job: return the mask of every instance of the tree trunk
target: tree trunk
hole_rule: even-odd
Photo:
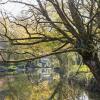
[[[82,55],[83,59],[83,63],[87,65],[94,76],[96,80],[99,87],[100,87],[100,62],[97,54],[93,55],[93,53],[87,53],[84,55]]]

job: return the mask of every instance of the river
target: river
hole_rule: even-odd
[[[50,89],[51,89],[48,84],[48,82],[44,82],[44,84],[35,84],[35,85],[31,83],[27,77],[28,76],[22,75],[13,75],[15,76],[10,75],[10,76],[1,77],[0,80],[0,100],[48,100],[48,98],[52,93]],[[74,87],[76,88],[73,87],[73,91],[72,88],[72,86],[70,90],[72,90],[68,92],[67,91],[68,98],[65,99],[65,98],[61,100],[100,100],[100,95],[97,93],[92,93],[84,90],[79,87],[80,88],[76,87],[78,88]],[[52,99],[54,100],[58,100],[57,97],[56,99]],[[72,97],[74,98],[71,98]]]

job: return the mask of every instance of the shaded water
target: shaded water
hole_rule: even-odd
[[[36,84],[32,84],[28,79],[26,76],[21,74],[22,75],[8,76],[0,78],[0,100],[48,100],[49,97],[52,93],[51,89],[52,91],[52,88],[48,86],[51,84],[48,85],[48,82],[44,82],[42,85],[42,83],[38,84],[34,83]],[[61,99],[64,100],[100,100],[100,95],[97,93],[91,93],[77,87],[77,88],[75,87],[74,89],[74,87],[70,89],[72,90],[68,92],[67,90],[67,95],[69,95],[67,99]],[[58,100],[57,98],[53,100]],[[74,98],[69,98],[72,97]]]

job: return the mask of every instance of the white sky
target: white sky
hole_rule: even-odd
[[[2,10],[12,14],[15,16],[19,16],[22,9],[24,10],[28,8],[25,6],[26,5],[12,3],[6,3],[8,4],[0,5],[0,10]],[[31,2],[32,4],[32,1],[35,1],[36,3],[36,0],[19,0],[20,1],[27,2]],[[0,0],[0,1],[4,2],[8,0]]]

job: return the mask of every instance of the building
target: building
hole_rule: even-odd
[[[40,67],[38,71],[38,72],[40,76],[40,80],[51,80],[52,78],[52,73],[53,71],[49,58],[47,57],[43,58],[42,57],[39,61],[38,66]]]
[[[6,49],[7,45],[7,44],[3,37],[0,36],[0,61],[3,61],[2,51]]]

